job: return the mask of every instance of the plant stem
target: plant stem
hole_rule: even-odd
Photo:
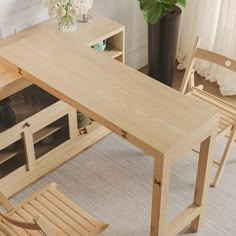
[[[68,13],[69,7],[71,4],[71,0],[69,0],[66,5],[65,8],[66,12],[66,16]]]

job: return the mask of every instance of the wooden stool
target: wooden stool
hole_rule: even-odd
[[[45,236],[67,235],[71,236],[86,235],[92,236],[97,235],[108,227],[108,224],[106,224],[99,222],[70,200],[57,190],[55,182],[50,184],[50,185],[40,190],[16,206],[12,206],[8,199],[0,193],[0,199],[3,206],[7,209],[7,213],[0,213],[0,235],[14,236],[17,235],[22,236],[27,235],[47,235]]]

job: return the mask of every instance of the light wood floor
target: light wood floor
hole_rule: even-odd
[[[201,84],[204,86],[204,90],[208,91],[216,96],[217,96],[230,103],[236,106],[236,96],[222,96],[220,93],[218,84],[215,82],[212,83],[206,80],[198,75],[195,75],[196,81],[196,85]],[[173,83],[173,88],[179,90],[182,80],[184,73],[184,71],[181,71],[175,70],[174,78]],[[140,69],[140,71],[146,74],[148,74],[148,66],[144,66],[144,67]]]

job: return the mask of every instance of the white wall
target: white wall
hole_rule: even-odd
[[[1,37],[4,38],[12,34],[30,26],[35,24],[48,18],[48,16],[46,10],[44,6],[43,0],[0,0],[0,29]]]
[[[102,15],[117,21],[126,26],[126,64],[127,64],[137,69],[147,64],[147,30],[146,24],[143,19],[143,17],[138,5],[138,1],[136,0],[129,1],[125,0],[94,0],[93,10],[98,14]],[[6,37],[30,26],[38,23],[48,18],[47,11],[44,6],[44,0],[0,0],[0,35],[2,39]]]

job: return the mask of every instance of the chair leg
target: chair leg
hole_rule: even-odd
[[[230,135],[227,143],[222,157],[219,163],[219,165],[213,182],[211,186],[215,188],[218,183],[224,167],[231,147],[233,143],[236,132],[236,125],[234,125],[231,131],[231,134]]]

